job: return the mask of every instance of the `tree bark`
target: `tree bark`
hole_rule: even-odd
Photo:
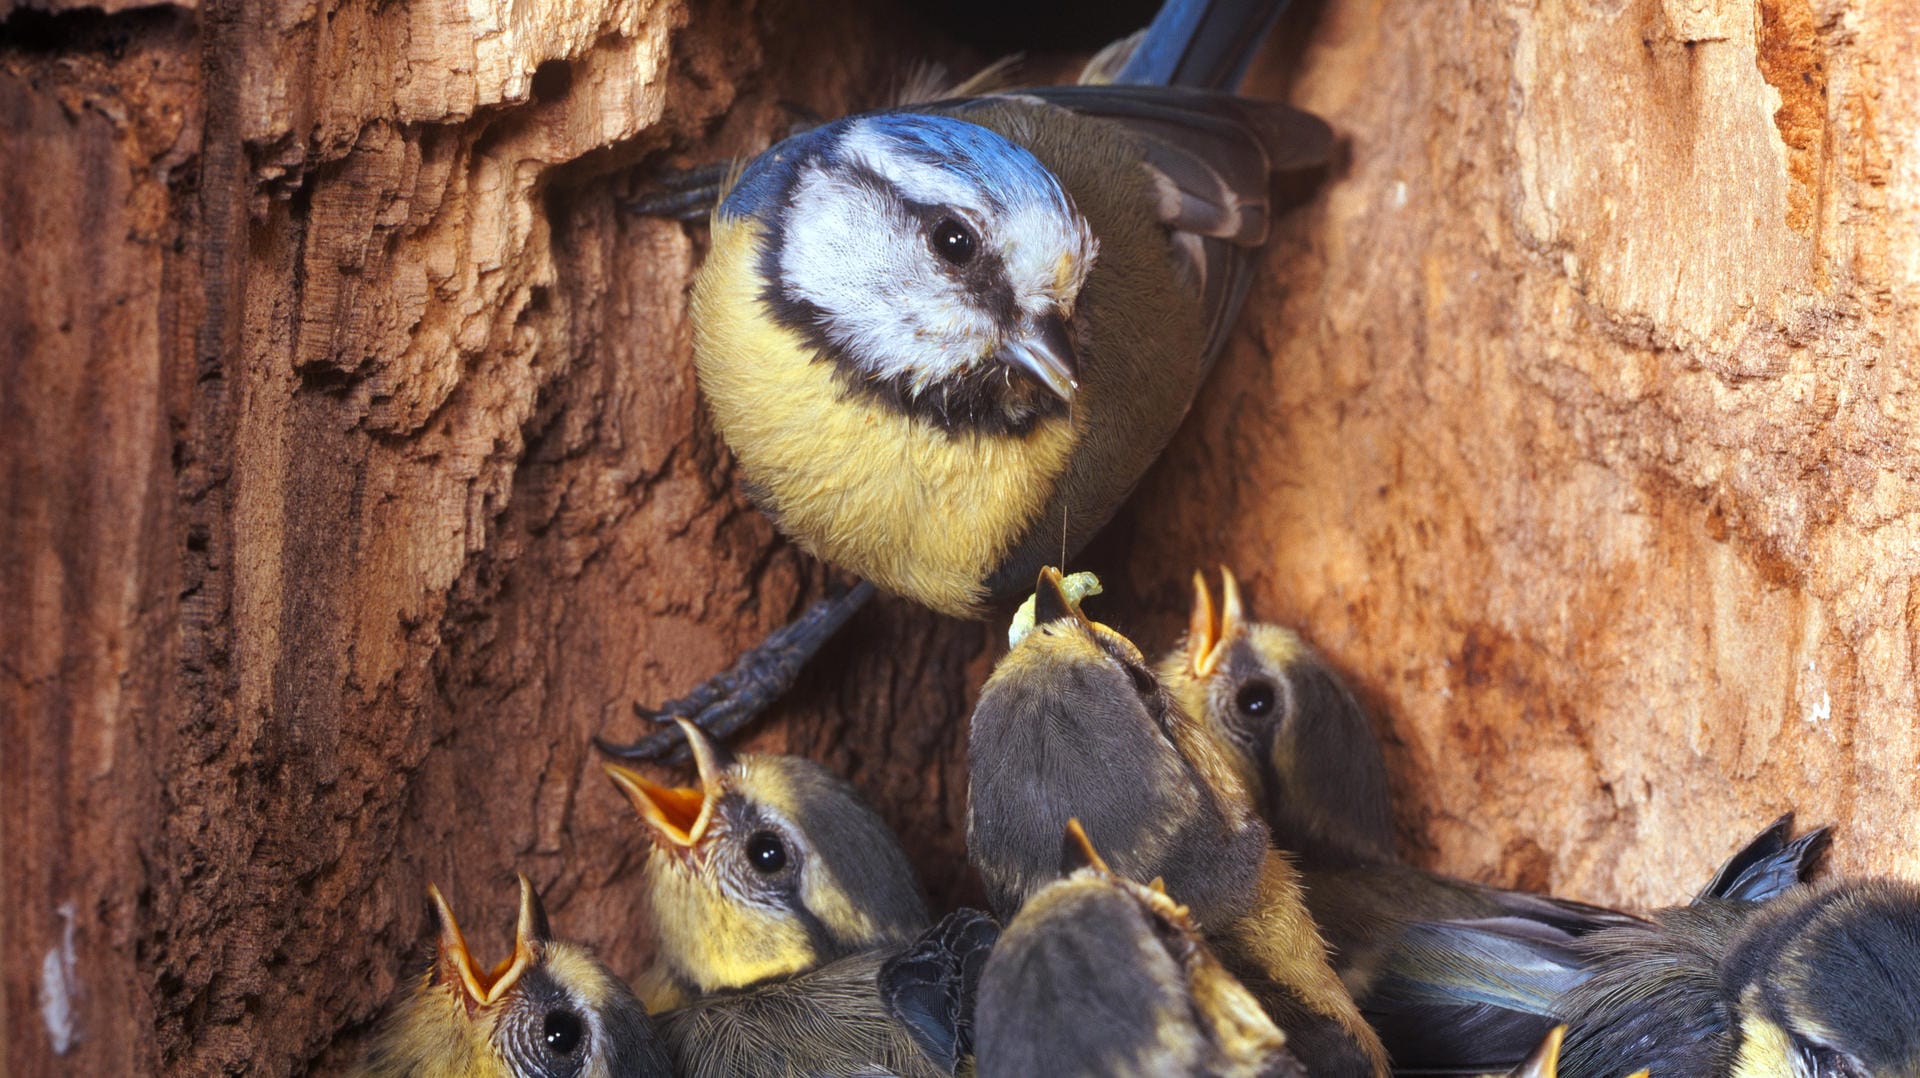
[[[506,948],[516,869],[540,885],[557,928],[636,974],[648,955],[637,830],[586,741],[641,732],[629,706],[678,694],[821,594],[830,579],[743,500],[694,389],[684,298],[704,230],[625,215],[618,206],[651,171],[755,152],[794,121],[786,101],[826,114],[883,103],[912,59],[981,60],[880,5],[592,0],[540,5],[0,2],[0,501],[0,931],[0,1073],[277,1073],[344,1066],[425,938],[425,883],[443,886],[483,952]],[[1283,220],[1241,330],[1170,452],[1085,560],[1108,580],[1098,612],[1155,652],[1176,639],[1194,567],[1231,564],[1259,616],[1301,624],[1380,712],[1407,840],[1422,861],[1470,876],[1615,902],[1676,901],[1778,810],[1837,825],[1839,870],[1914,873],[1920,423],[1920,79],[1905,51],[1920,34],[1920,4],[1625,0],[1557,5],[1333,1],[1292,12],[1246,89],[1320,111],[1346,139],[1346,161],[1313,204]],[[1005,626],[954,623],[890,599],[864,611],[750,739],[755,748],[811,754],[850,775],[901,831],[937,904],[978,898],[963,856],[965,714]]]

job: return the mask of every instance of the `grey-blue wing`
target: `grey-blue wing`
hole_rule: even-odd
[[[1157,216],[1170,231],[1186,275],[1201,295],[1206,338],[1202,365],[1209,368],[1223,348],[1251,284],[1273,217],[1291,206],[1274,203],[1276,181],[1284,174],[1308,174],[1327,165],[1333,145],[1332,129],[1316,116],[1283,104],[1182,87],[1142,86],[1056,86],[1021,90],[1016,93],[1119,125],[1136,141],[1157,197]]]

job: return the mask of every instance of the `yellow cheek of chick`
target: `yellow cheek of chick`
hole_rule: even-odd
[[[694,725],[682,720],[699,772],[699,787],[668,787],[628,768],[609,764],[604,768],[641,816],[651,843],[646,875],[658,943],[655,964],[640,992],[654,1012],[687,1004],[696,998],[805,972],[852,953],[906,941],[926,926],[925,906],[903,852],[887,827],[848,784],[817,764],[794,757],[729,754]]]
[[[1740,1049],[1731,1073],[1731,1078],[1778,1078],[1797,1074],[1795,1063],[1798,1053],[1788,1032],[1759,1014],[1756,1005],[1759,990],[1756,986],[1748,990],[1743,1006],[1747,1012],[1740,1022]]]
[[[675,971],[685,988],[650,984],[642,994],[650,1012],[684,1004],[691,996],[730,989],[811,969],[821,961],[803,925],[783,911],[743,903],[728,896],[711,877],[678,860],[677,855],[656,850],[649,857],[649,892],[660,948],[655,961]]]
[[[798,334],[774,321],[762,297],[762,227],[749,218],[715,217],[712,250],[693,291],[695,353],[702,389],[744,473],[782,529],[814,554],[897,594],[909,595],[937,611],[959,617],[981,616],[985,581],[1054,492],[1077,440],[1070,418],[1047,419],[1023,438],[998,438],[981,433],[953,432],[847,391],[833,362],[820,357]]]

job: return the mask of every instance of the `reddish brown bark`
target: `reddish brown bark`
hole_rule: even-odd
[[[637,834],[586,745],[592,731],[638,732],[628,705],[680,692],[820,593],[826,578],[741,500],[691,380],[684,298],[702,231],[620,214],[635,167],[753,152],[790,122],[783,98],[826,112],[883,101],[911,56],[977,61],[881,7],[575,1],[544,6],[537,26],[477,7],[345,3],[275,9],[223,2],[132,10],[0,4],[0,475],[0,865],[0,997],[6,1074],[282,1072],[344,1063],[420,938],[429,879],[501,946],[517,869],[541,885],[557,925],[635,973],[646,955]],[[1642,0],[1580,7],[1332,2],[1288,17],[1306,46],[1272,49],[1248,86],[1324,113],[1349,141],[1349,162],[1314,204],[1284,220],[1247,317],[1201,406],[1090,560],[1109,580],[1099,612],[1157,651],[1183,624],[1191,568],[1227,561],[1261,614],[1300,622],[1382,711],[1407,835],[1430,864],[1603,900],[1666,901],[1687,893],[1738,839],[1784,807],[1837,825],[1840,868],[1912,872],[1919,474],[1911,362],[1920,334],[1920,83],[1902,51],[1920,30],[1920,7]],[[864,613],[753,738],[846,770],[901,830],[937,900],[963,899],[964,715],[1002,636],[887,601]]]

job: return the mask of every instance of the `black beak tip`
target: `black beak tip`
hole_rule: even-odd
[[[1055,313],[1042,319],[1039,324],[1041,338],[1066,369],[1070,377],[1078,382],[1078,358],[1071,330],[1065,318]]]
[[[1034,624],[1038,625],[1063,618],[1075,617],[1076,612],[1072,602],[1064,591],[1063,578],[1058,569],[1050,566],[1042,569],[1036,584],[1035,593],[1036,602]]]

